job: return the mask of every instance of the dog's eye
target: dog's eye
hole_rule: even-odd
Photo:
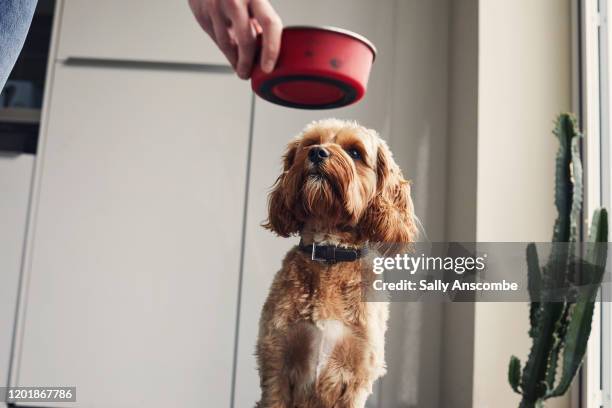
[[[362,158],[360,153],[359,150],[358,150],[354,148],[350,148],[352,149],[348,149],[347,152],[354,160],[359,160]]]

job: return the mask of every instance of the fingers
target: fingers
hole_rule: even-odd
[[[236,68],[237,58],[237,54],[236,49],[231,40],[228,29],[228,19],[225,17],[221,8],[219,0],[213,0],[208,3],[209,7],[207,12],[212,22],[214,37],[216,43],[234,69]]]
[[[223,2],[223,7],[225,14],[231,22],[232,29],[238,50],[237,63],[235,67],[236,72],[241,79],[249,79],[253,63],[256,46],[256,34],[250,20],[248,10],[245,4],[238,0],[227,0]]]
[[[189,4],[196,19],[199,24],[204,31],[214,40],[214,34],[212,30],[212,23],[209,17],[204,12],[202,9],[202,3],[198,0],[189,0]]]
[[[282,27],[282,21],[278,15],[267,0],[251,0],[251,10],[254,17],[262,30],[262,44],[263,44],[261,56],[261,67],[264,72],[270,72],[274,69],[280,50]]]
[[[228,60],[240,78],[245,79],[249,78],[251,72],[256,50],[257,33],[261,32],[262,37],[261,67],[266,73],[273,70],[279,55],[282,29],[282,23],[279,17],[267,0],[189,0],[189,4],[197,20],[204,31],[212,38]],[[249,5],[251,14],[249,16]]]

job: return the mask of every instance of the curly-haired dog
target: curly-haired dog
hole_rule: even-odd
[[[281,269],[276,275],[262,312],[257,350],[262,395],[257,408],[363,408],[374,381],[385,373],[384,344],[388,307],[385,302],[363,302],[364,293],[370,286],[372,272],[367,267],[365,258],[369,242],[407,243],[413,241],[415,230],[409,184],[403,177],[386,144],[374,131],[350,122],[331,119],[312,123],[297,137],[289,143],[284,159],[284,168],[269,197],[269,218],[265,227],[284,237],[299,233],[302,241],[286,255]]]

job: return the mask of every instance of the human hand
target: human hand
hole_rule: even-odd
[[[249,78],[253,66],[256,49],[256,38],[258,34],[262,34],[261,68],[265,73],[273,70],[277,60],[280,49],[282,26],[282,21],[271,5],[268,0],[188,0],[192,11],[203,30],[210,36],[228,60],[240,78],[245,79]]]

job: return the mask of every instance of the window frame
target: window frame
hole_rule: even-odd
[[[610,210],[612,201],[610,186],[612,184],[611,173],[610,113],[611,108],[609,86],[612,65],[610,59],[612,42],[610,38],[607,15],[612,5],[612,0],[577,0],[572,3],[573,27],[573,110],[579,113],[580,124],[584,134],[582,149],[586,175],[584,215],[587,221],[584,225],[588,228],[591,216],[596,208],[604,206]],[[610,357],[612,346],[611,328],[612,324],[612,312],[611,303],[598,301],[595,306],[591,334],[584,362],[579,377],[573,388],[572,406],[576,408],[599,407],[612,408],[610,397],[612,370]],[[605,286],[602,290],[611,290]]]

